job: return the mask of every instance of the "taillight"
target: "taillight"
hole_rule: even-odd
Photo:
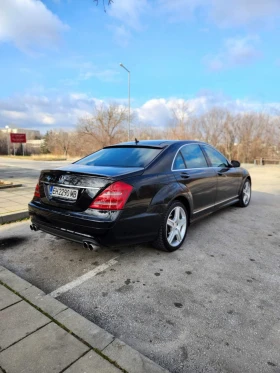
[[[38,182],[35,188],[34,197],[36,197],[40,198],[40,195],[39,184]]]
[[[119,181],[112,184],[107,188],[97,197],[94,200],[88,208],[94,209],[105,210],[121,210],[124,206],[127,200],[130,195],[133,188],[132,186],[123,182]]]

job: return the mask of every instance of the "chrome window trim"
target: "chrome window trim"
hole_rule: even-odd
[[[171,167],[171,171],[193,170],[200,169],[208,169],[209,167],[210,166],[199,168],[193,168],[177,169],[173,169],[174,163],[176,158],[178,154],[181,150],[183,147],[191,145],[199,145],[197,146],[201,147],[199,146],[204,144],[196,143],[188,143],[190,144],[185,144],[180,147],[177,151],[173,159],[173,161]],[[204,154],[202,150],[201,151],[206,162],[207,164],[207,159],[206,159]],[[183,159],[185,162],[184,158]]]
[[[188,143],[190,144],[185,144],[180,147],[177,151],[173,159],[173,161],[171,167],[171,171],[179,171],[194,170],[199,169],[220,168],[222,167],[214,166],[209,166],[201,168],[195,168],[177,169],[173,169],[174,163],[177,156],[183,147],[191,145],[195,145],[209,147],[215,150],[222,156],[226,159],[230,167],[232,166],[230,161],[218,150],[216,148],[209,144],[203,143]],[[205,157],[204,152],[203,155],[207,164],[207,160]]]
[[[231,197],[222,201],[219,202],[211,205],[202,209],[198,210],[192,213],[195,214],[201,212],[210,208],[218,205],[231,200],[234,200],[239,197],[238,196],[237,194],[235,197]]]
[[[65,184],[61,184],[48,182],[43,181],[42,183],[48,185],[50,185],[62,187],[76,188],[83,189],[90,189],[99,190],[102,188],[91,187],[81,186],[77,186]]]
[[[174,172],[178,171],[182,171],[195,170],[200,170],[207,169],[207,170],[211,167],[205,167],[201,168],[188,168],[182,169],[170,170]]]
[[[231,166],[231,162],[217,149],[211,145],[209,144],[201,144],[201,146],[203,146],[207,148],[208,147],[209,147],[216,151],[224,158],[225,158],[229,165]],[[215,168],[220,168],[222,167],[216,166],[210,166],[208,167]],[[211,163],[212,164],[211,160],[209,159]]]

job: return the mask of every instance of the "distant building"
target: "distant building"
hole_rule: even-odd
[[[37,154],[41,153],[42,146],[44,145],[45,140],[43,139],[39,140],[27,140],[26,145],[25,144],[27,153],[33,154]]]
[[[41,150],[44,143],[44,139],[41,139],[42,135],[41,135],[40,131],[31,129],[16,128],[9,124],[9,128],[4,128],[0,129],[0,133],[6,134],[8,143],[7,141],[1,148],[0,151],[3,154],[17,154],[23,154],[23,152],[26,154],[40,154]],[[22,133],[26,134],[26,144],[14,143],[12,144],[9,139],[9,133]]]
[[[22,133],[26,134],[27,140],[35,139],[39,139],[42,137],[40,131],[36,130],[19,128],[13,128],[11,125],[11,128],[6,128],[0,129],[1,132],[4,133]]]

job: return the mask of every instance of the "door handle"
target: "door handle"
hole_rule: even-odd
[[[184,178],[188,178],[191,176],[186,172],[181,172],[181,177]]]
[[[218,172],[219,177],[220,176],[227,177],[227,175],[223,172]]]

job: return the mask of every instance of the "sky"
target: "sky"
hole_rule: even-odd
[[[191,112],[206,110],[214,106],[225,107],[234,111],[264,110],[273,112],[280,109],[280,0],[117,0],[104,11],[102,0],[98,5],[92,0],[1,0],[0,15],[0,128],[9,125],[38,129],[43,132],[55,128],[73,129],[81,116],[92,113],[95,106],[103,102],[127,105],[128,89],[128,72],[119,66],[122,62],[131,73],[131,104],[135,122],[164,127],[170,121],[173,108],[186,102]]]

